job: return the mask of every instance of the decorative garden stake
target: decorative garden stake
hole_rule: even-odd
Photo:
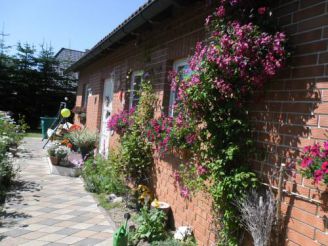
[[[275,217],[276,205],[274,196],[271,192],[267,190],[264,195],[260,195],[257,191],[253,190],[243,200],[239,200],[236,205],[240,211],[242,219],[242,223],[245,229],[250,233],[252,237],[254,242],[254,246],[270,246],[270,241],[272,228]]]

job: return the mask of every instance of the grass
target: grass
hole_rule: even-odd
[[[26,137],[38,138],[42,138],[41,130],[34,130],[27,132]]]

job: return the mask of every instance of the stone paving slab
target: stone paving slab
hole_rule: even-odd
[[[112,237],[115,227],[114,223],[107,217],[97,205],[92,196],[84,190],[83,183],[80,178],[75,178],[53,175],[49,174],[49,170],[46,157],[46,153],[42,148],[41,140],[36,138],[26,138],[21,148],[26,149],[16,161],[15,165],[20,168],[20,173],[17,179],[17,185],[15,189],[9,193],[1,215],[0,236],[0,245],[10,246],[11,245],[31,245],[35,246],[40,245],[79,245],[83,246],[92,245],[112,245]]]

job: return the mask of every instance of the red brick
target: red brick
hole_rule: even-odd
[[[314,215],[316,215],[317,211],[317,206],[316,204],[311,202],[298,199],[295,199],[294,202],[294,206],[305,211]]]
[[[292,65],[297,66],[314,65],[317,63],[318,55],[316,54],[311,54],[313,55],[299,56],[294,56],[292,59]]]
[[[319,64],[327,63],[328,59],[328,52],[324,52],[326,53],[320,53],[319,58]]]
[[[294,13],[293,18],[293,22],[297,22],[301,20],[304,20],[309,18],[313,18],[313,16],[317,16],[321,14],[325,13],[325,3],[321,3],[323,4],[316,5],[306,9],[303,9]]]
[[[320,115],[320,117],[319,126],[324,127],[328,127],[328,116],[326,115]]]
[[[327,129],[319,128],[312,128],[311,131],[311,135],[313,138],[320,139],[326,139],[327,137]]]
[[[323,23],[328,23],[328,14],[326,14],[321,16],[315,17],[313,18],[299,23],[299,31],[303,31],[320,27],[322,27]]]
[[[316,233],[316,237],[317,241],[324,245],[328,245],[328,233],[326,232],[327,233],[317,230]]]
[[[324,2],[326,1],[324,0],[301,0],[300,3],[301,8],[305,8],[310,6]]]
[[[288,228],[292,229],[297,232],[300,233],[305,236],[311,239],[314,239],[314,236],[315,228],[299,221],[295,219],[290,219],[288,224]]]
[[[319,114],[328,114],[328,103],[322,103],[318,105],[317,106],[317,107],[314,111],[314,113]]]
[[[301,245],[294,242],[290,241],[287,241],[286,244],[286,246],[299,246]],[[287,238],[287,240],[288,240],[288,239]]]
[[[292,78],[294,79],[285,83],[285,89],[288,90],[308,90],[310,91],[313,87],[315,80],[312,78],[302,79],[298,79]]]
[[[293,77],[297,78],[301,78],[317,76],[322,76],[324,73],[324,66],[322,65],[316,65],[318,66],[314,66],[302,68],[296,68],[292,70]],[[312,47],[315,49],[315,46]]]
[[[323,40],[322,41],[318,41],[305,44],[297,46],[296,49],[296,54],[300,53],[304,54],[311,53],[315,52],[326,51],[327,47],[327,41]],[[304,77],[306,76],[301,76]]]
[[[328,38],[328,27],[327,27],[325,28],[324,29],[323,38]]]
[[[311,239],[293,230],[289,229],[287,235],[288,235],[288,239],[292,241],[293,242],[297,243],[301,245],[312,246],[319,246],[321,245],[317,243]]]
[[[291,217],[296,219],[307,224],[308,225],[312,226],[321,230],[324,230],[324,225],[323,220],[319,217],[302,210],[294,207],[291,211]]]
[[[276,16],[282,16],[295,11],[298,9],[298,2],[294,1],[290,3],[289,3],[277,8],[276,10],[275,8],[275,12],[274,12]]]
[[[316,83],[316,87],[319,89],[328,89],[328,81],[323,81]]]
[[[313,41],[320,40],[321,38],[322,33],[322,29],[315,29],[317,30],[312,30],[304,33],[298,34],[296,34],[290,37],[290,40],[292,44],[299,44]]]

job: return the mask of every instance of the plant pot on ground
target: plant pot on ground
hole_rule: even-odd
[[[60,158],[55,156],[49,156],[50,160],[52,165],[59,165],[60,162]]]
[[[60,143],[55,143],[50,146],[47,151],[50,158],[52,164],[55,165],[59,165],[61,161],[61,160],[65,159],[70,152],[70,150],[68,147],[58,144]]]

